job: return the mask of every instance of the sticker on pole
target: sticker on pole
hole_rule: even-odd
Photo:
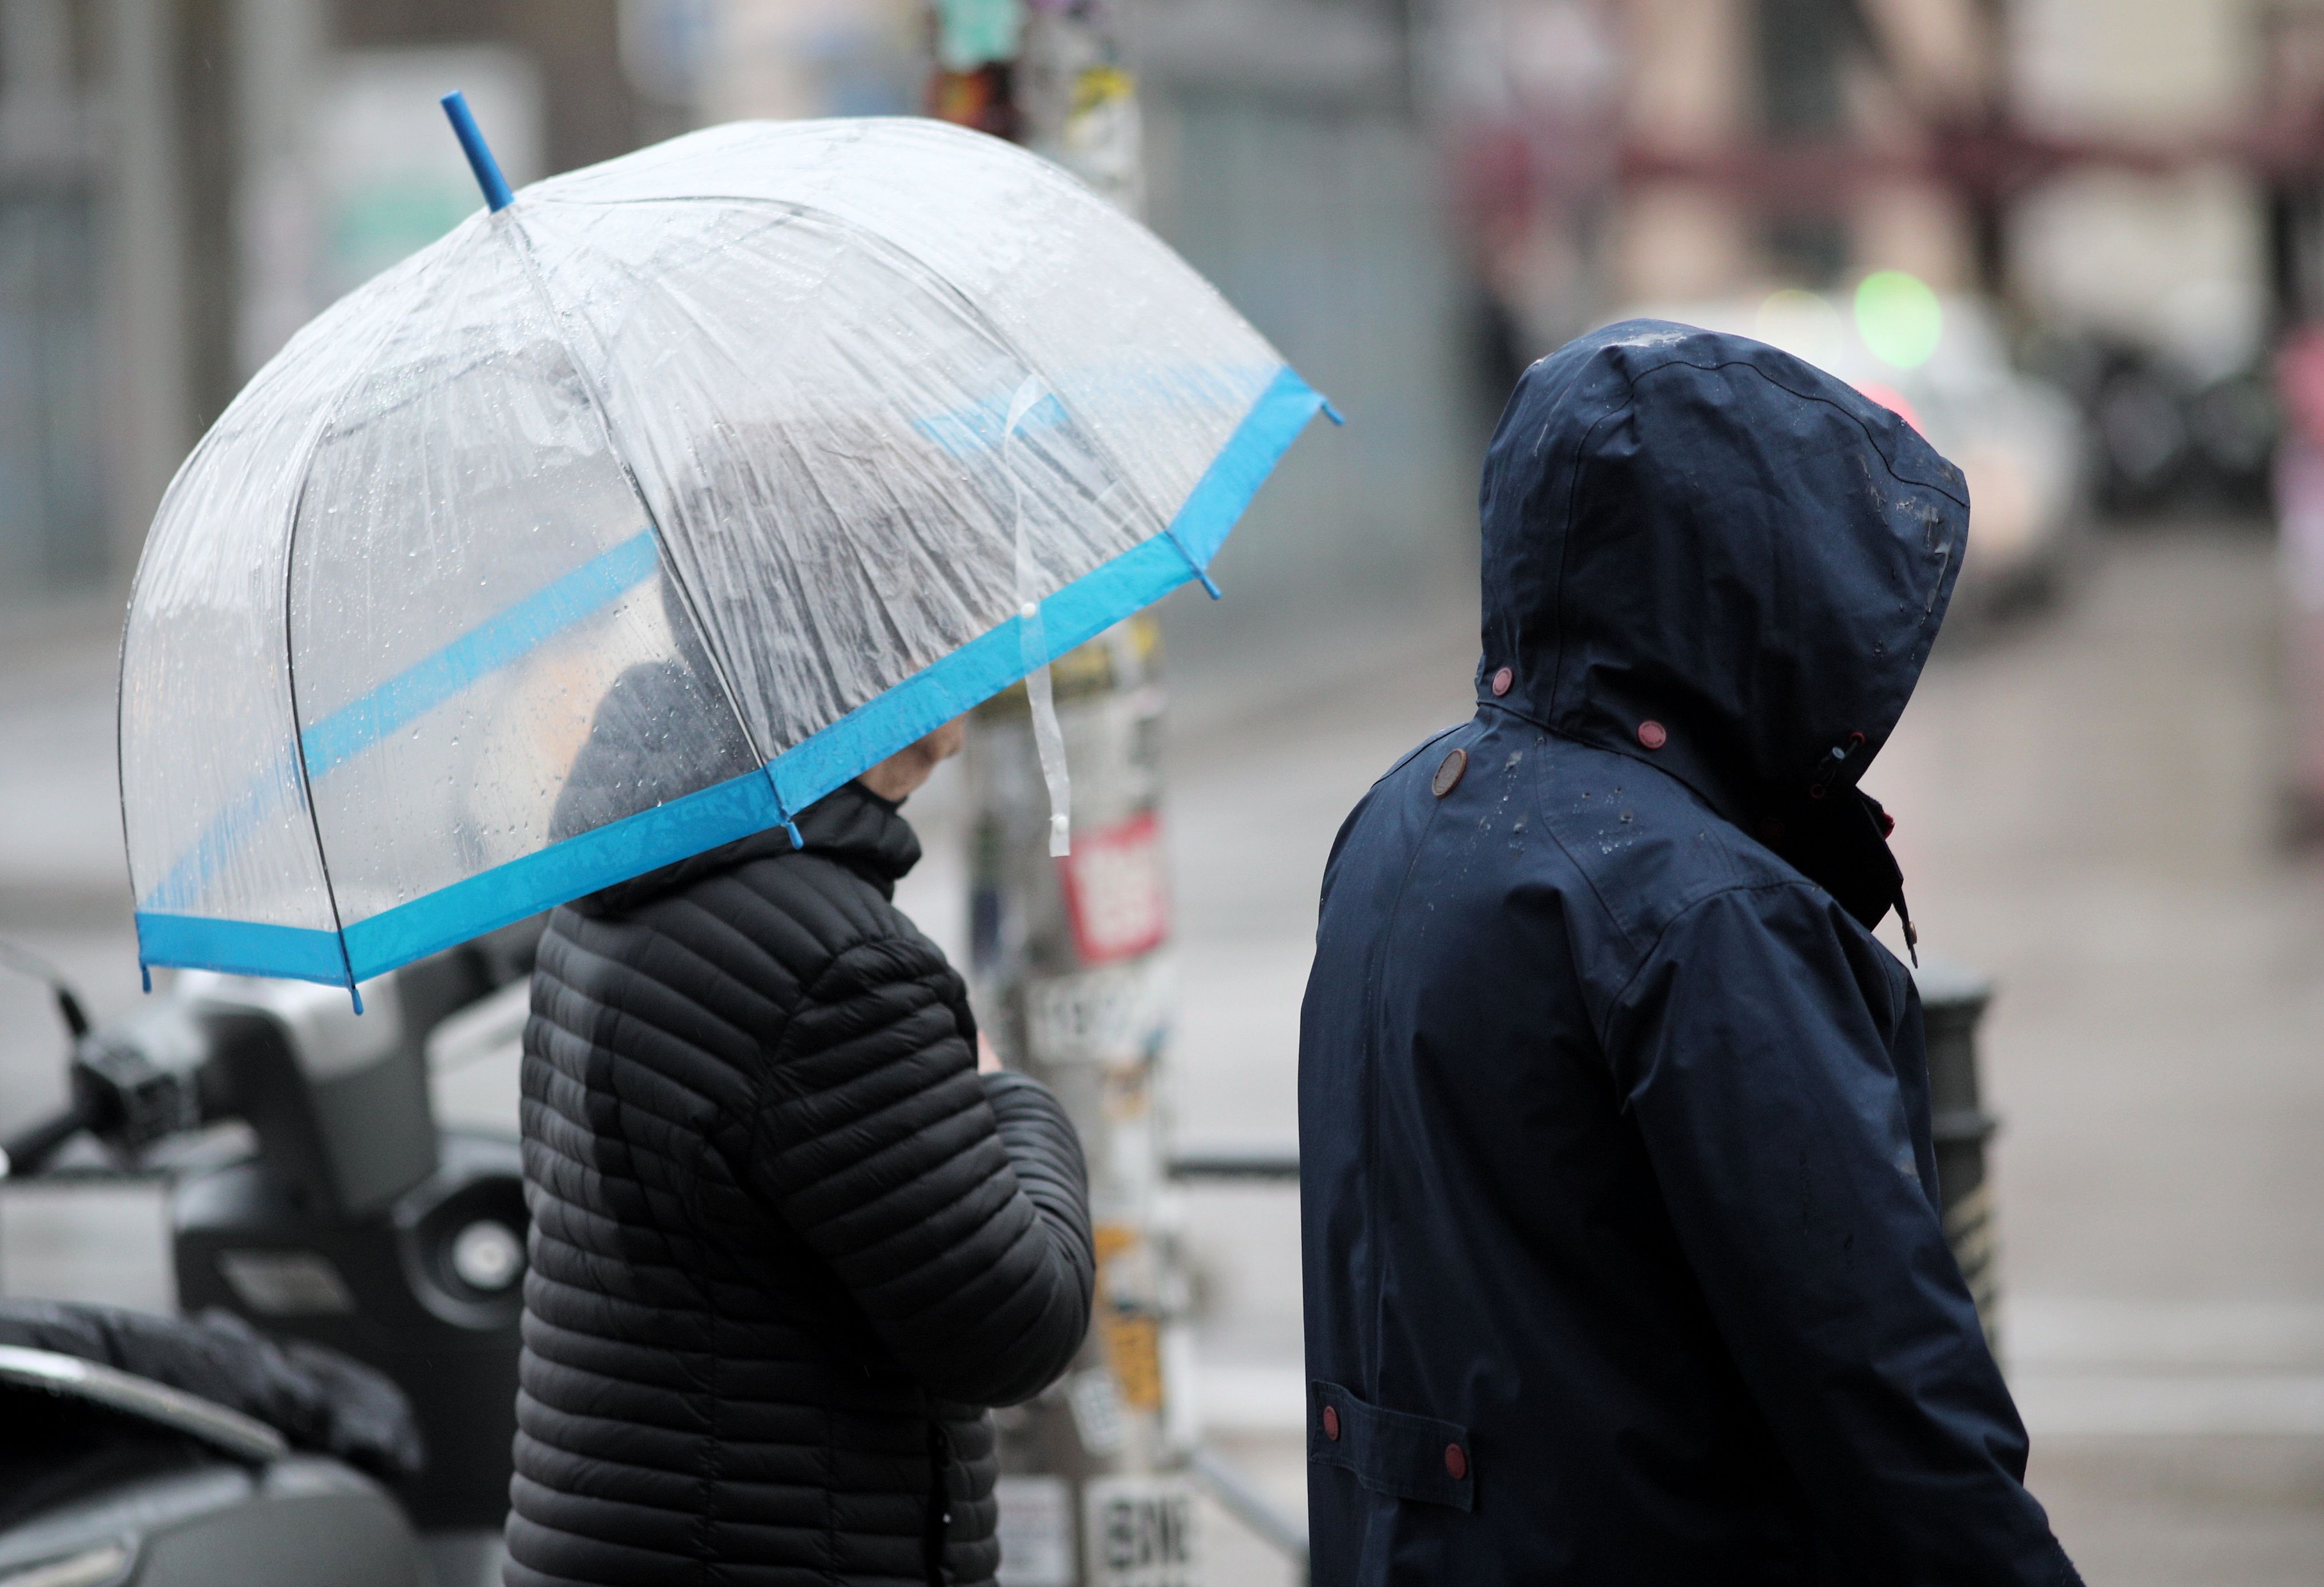
[[[1084,1533],[1087,1587],[1195,1587],[1194,1502],[1192,1486],[1183,1479],[1149,1476],[1117,1476],[1092,1480],[1084,1485]]]
[[[1167,881],[1157,817],[1150,810],[1075,840],[1073,853],[1057,860],[1077,954],[1085,965],[1102,965],[1148,952],[1162,945],[1169,931]]]
[[[999,1587],[1074,1587],[1073,1511],[1070,1487],[1065,1478],[1049,1475],[1008,1475],[997,1479],[994,1492],[998,1513],[996,1537],[1001,1552]]]
[[[1158,1048],[1167,1030],[1175,991],[1174,970],[1163,955],[1151,955],[1134,963],[1028,981],[1026,989],[1028,1038],[1033,1056],[1046,1065],[1080,1062],[1135,1063],[1149,1056]]]

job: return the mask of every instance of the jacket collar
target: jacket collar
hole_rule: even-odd
[[[921,844],[899,806],[851,781],[800,814],[797,822],[807,853],[844,863],[891,900],[896,881],[909,872],[921,857]],[[575,901],[570,907],[591,917],[625,912],[698,881],[752,861],[794,852],[786,830],[774,826],[597,891]]]

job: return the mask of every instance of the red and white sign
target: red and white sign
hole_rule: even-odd
[[[1084,965],[1099,965],[1141,955],[1161,946],[1169,934],[1169,913],[1167,875],[1157,817],[1149,810],[1113,826],[1074,838],[1073,853],[1057,860],[1065,899],[1078,955]]]

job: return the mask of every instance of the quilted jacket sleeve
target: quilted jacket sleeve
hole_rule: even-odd
[[[848,948],[805,991],[762,1084],[746,1179],[832,1269],[887,1346],[937,1397],[982,1406],[1019,1403],[1041,1391],[1067,1367],[1089,1327],[1095,1272],[1084,1161],[1073,1126],[1047,1088],[1020,1075],[979,1075],[951,972],[926,942],[887,937]]]
[[[1672,923],[1617,1012],[1609,1049],[1681,1241],[1725,1340],[1851,1581],[2052,1584],[2078,1580],[2023,1481],[2028,1443],[1943,1236],[1921,1110],[1919,1011],[1881,949],[1809,887],[1784,885],[1715,894]]]

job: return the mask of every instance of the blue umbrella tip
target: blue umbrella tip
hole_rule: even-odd
[[[462,91],[455,90],[442,96],[440,101],[491,210],[496,213],[509,207],[514,198],[497,161],[490,149]]]

